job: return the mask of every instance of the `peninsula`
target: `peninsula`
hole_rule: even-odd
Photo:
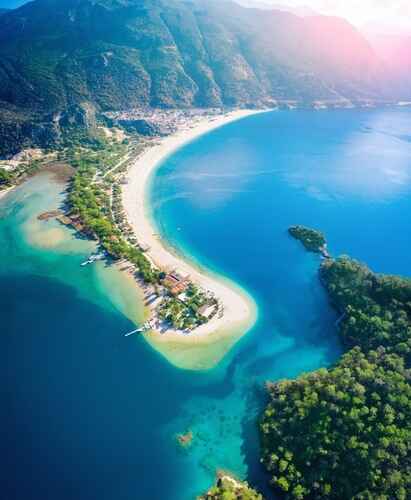
[[[177,366],[187,369],[206,369],[216,364],[236,341],[252,327],[256,318],[256,307],[253,301],[245,292],[229,281],[199,268],[184,257],[175,253],[159,235],[150,217],[147,202],[147,189],[151,176],[165,158],[183,145],[208,132],[231,122],[259,112],[255,110],[238,110],[220,115],[203,117],[193,124],[186,124],[175,133],[159,139],[155,145],[147,149],[134,160],[127,174],[127,181],[122,187],[122,200],[126,215],[139,243],[145,250],[145,255],[155,269],[163,274],[178,300],[171,301],[172,309],[181,315],[181,301],[189,300],[192,289],[200,290],[201,295],[212,299],[200,306],[205,321],[197,322],[189,332],[186,322],[180,325],[175,321],[166,321],[172,314],[166,304],[171,300],[157,294],[152,286],[145,291],[155,299],[149,306],[150,314],[154,319],[151,329],[144,335],[148,342]]]
[[[98,125],[94,142],[79,136],[56,152],[46,154],[36,151],[36,156],[30,155],[24,163],[21,156],[3,162],[6,174],[6,187],[10,188],[22,182],[27,176],[45,169],[54,169],[56,164],[70,168],[71,181],[68,186],[68,194],[64,210],[54,210],[38,215],[39,220],[55,219],[99,243],[99,250],[83,262],[83,267],[105,257],[113,259],[121,269],[131,275],[143,293],[147,319],[141,327],[125,334],[142,333],[147,341],[173,364],[180,368],[196,370],[208,369],[216,365],[237,340],[252,327],[256,319],[256,305],[246,292],[224,278],[201,269],[173,250],[160,237],[149,215],[150,211],[147,205],[147,186],[152,175],[161,162],[178,148],[205,133],[234,121],[263,111],[253,110],[216,108],[211,110],[157,110],[133,109],[111,117],[119,125],[108,127]],[[146,123],[151,132],[148,137],[121,127],[120,122],[136,124]],[[127,314],[134,323],[142,318]]]
[[[319,275],[332,304],[341,317],[337,324],[341,338],[347,351],[333,367],[302,375],[296,379],[266,383],[270,399],[260,422],[262,461],[270,475],[270,483],[280,498],[289,499],[394,498],[404,500],[409,497],[410,486],[411,388],[410,382],[411,280],[403,277],[376,274],[363,264],[346,256],[335,259],[325,259],[320,266]]]

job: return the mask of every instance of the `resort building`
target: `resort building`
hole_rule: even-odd
[[[215,311],[217,307],[217,305],[215,304],[206,304],[199,308],[198,312],[199,314],[207,319],[209,319]]]
[[[176,271],[173,271],[165,276],[163,283],[170,291],[173,296],[178,296],[184,292],[185,292],[189,285],[190,285],[189,276],[185,276]]]
[[[170,292],[173,296],[177,296],[179,295],[186,290],[189,284],[189,282],[184,281],[178,283],[171,288],[170,287]]]

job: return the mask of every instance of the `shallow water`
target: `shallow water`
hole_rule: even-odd
[[[284,112],[255,116],[222,128],[188,145],[167,160],[154,178],[151,193],[154,216],[162,232],[180,249],[193,258],[232,279],[254,296],[260,312],[257,326],[237,344],[217,368],[203,374],[175,369],[138,337],[121,337],[132,325],[125,315],[137,321],[141,310],[138,300],[123,302],[121,291],[129,298],[135,292],[116,270],[102,266],[78,266],[93,249],[92,243],[75,238],[72,232],[54,222],[38,223],[37,214],[61,203],[61,188],[42,175],[0,201],[0,284],[2,323],[1,375],[2,483],[3,496],[11,500],[55,498],[62,500],[162,499],[189,500],[210,485],[217,467],[226,468],[259,484],[264,478],[258,464],[255,418],[264,400],[263,381],[288,377],[332,363],[341,354],[334,326],[335,316],[317,279],[318,257],[307,253],[285,233],[289,224],[304,223],[326,232],[332,254],[348,253],[370,264],[376,271],[410,274],[410,235],[411,113],[404,111]],[[189,430],[194,431],[193,447],[183,451],[176,445],[175,434]]]

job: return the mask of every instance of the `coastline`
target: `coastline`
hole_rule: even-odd
[[[10,197],[0,196],[0,207],[13,206],[17,203],[22,204],[19,208],[20,216],[14,237],[18,237],[22,247],[29,250],[31,256],[36,256],[36,274],[54,279],[76,289],[79,296],[96,305],[105,307],[109,303],[115,310],[120,312],[133,323],[140,323],[145,320],[142,294],[140,288],[136,286],[134,277],[124,271],[119,263],[108,264],[100,261],[86,269],[79,265],[88,255],[96,250],[96,242],[89,239],[77,237],[75,230],[66,228],[54,219],[39,220],[38,216],[44,212],[57,209],[65,197],[64,189],[67,181],[61,176],[56,176],[54,172],[44,169],[27,179],[24,183],[14,186],[7,191]],[[5,218],[14,217],[7,209]],[[41,197],[36,195],[41,192]],[[104,296],[104,302],[100,300]]]
[[[0,199],[1,199],[9,193],[14,189],[15,189],[16,186],[12,185],[14,186],[11,186],[5,189],[0,191]]]
[[[198,268],[188,257],[177,254],[158,234],[151,218],[147,201],[148,189],[152,175],[164,160],[182,146],[209,132],[227,124],[267,110],[237,110],[221,116],[204,118],[191,127],[186,127],[169,136],[160,139],[135,159],[127,175],[128,183],[123,185],[122,194],[123,205],[127,218],[140,242],[149,247],[146,255],[157,268],[169,270],[177,269],[184,274],[188,274],[193,282],[206,290],[212,291],[223,304],[224,312],[222,317],[214,317],[207,323],[186,334],[180,331],[170,329],[162,333],[156,330],[149,331],[143,335],[150,345],[176,366],[183,369],[202,370],[211,368],[217,364],[237,341],[250,330],[257,320],[257,307],[252,298],[243,290],[226,278]]]

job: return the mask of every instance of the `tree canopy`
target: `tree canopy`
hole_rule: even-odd
[[[302,226],[297,225],[295,226],[291,226],[288,231],[290,235],[301,242],[307,250],[318,253],[324,248],[326,244],[326,240],[324,235],[322,232]]]
[[[411,284],[410,280],[394,276],[375,275],[365,266],[347,257],[342,257],[334,261],[329,259],[322,264],[320,274],[333,304],[342,315],[340,329],[343,340],[351,349],[332,369],[322,369],[294,380],[286,380],[268,384],[270,401],[262,417],[260,425],[263,462],[271,476],[271,485],[286,499],[322,498],[368,500],[409,499],[411,490],[411,412],[410,327]]]

